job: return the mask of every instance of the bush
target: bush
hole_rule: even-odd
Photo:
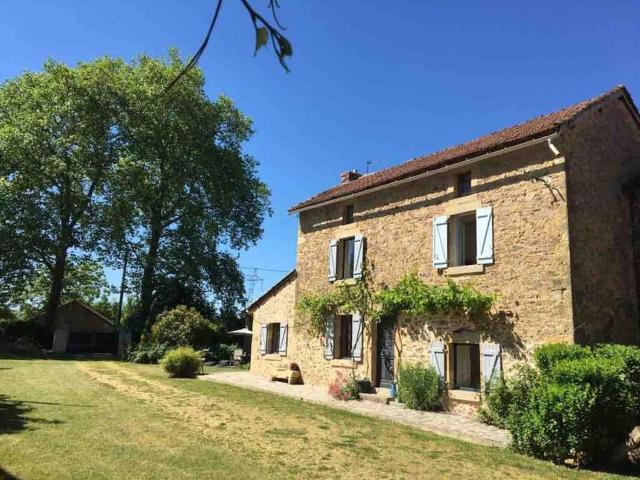
[[[435,369],[431,366],[416,363],[404,365],[400,368],[398,386],[398,398],[400,402],[404,403],[407,408],[418,410],[432,410],[439,407],[442,390],[441,380]]]
[[[556,363],[561,360],[586,358],[590,356],[591,352],[588,347],[572,344],[557,343],[559,344],[548,344],[537,347],[534,353],[534,358],[536,366],[543,372],[548,371]]]
[[[570,458],[578,466],[590,463],[604,464],[610,459],[615,448],[622,443],[631,430],[640,420],[640,348],[610,345],[591,348],[562,345],[550,345],[538,348],[534,355],[538,368],[521,367],[515,375],[489,391],[481,415],[483,421],[509,428],[513,438],[513,446],[516,451],[560,463]]]
[[[169,351],[165,354],[160,363],[162,368],[170,377],[187,378],[193,378],[196,376],[200,366],[200,354],[190,347],[180,347]]]
[[[130,347],[126,353],[125,357],[127,361],[134,363],[149,364],[157,364],[168,350],[167,346],[163,344],[147,343],[141,343],[137,345]]]
[[[196,310],[183,305],[179,305],[173,309],[165,312],[158,316],[156,323],[152,326],[151,339],[154,343],[164,344],[171,347],[182,346],[190,346],[196,348],[202,348],[206,347],[212,343],[215,337],[216,331],[216,327],[213,323],[206,319]]]
[[[239,348],[236,344],[218,344],[214,350],[212,356],[217,360],[229,360],[232,356],[235,350]]]
[[[567,459],[572,458],[576,467],[584,464],[589,452],[593,452],[593,443],[598,433],[591,430],[591,419],[596,411],[594,391],[590,388],[584,388],[577,385],[566,385],[544,382],[532,388],[526,409],[519,414],[512,414],[509,418],[509,429],[512,433],[513,447],[516,451],[556,463],[562,463]]]
[[[333,398],[344,401],[351,400],[355,400],[359,399],[359,390],[357,381],[354,375],[346,379],[339,374],[334,381],[329,386],[328,392]]]
[[[35,319],[24,320],[15,318],[2,318],[0,321],[0,335],[7,338],[27,338],[36,339],[41,338],[43,329],[42,325]]]

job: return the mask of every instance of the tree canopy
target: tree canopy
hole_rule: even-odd
[[[185,66],[176,51],[171,51],[168,59],[156,59],[142,55],[130,63],[106,58],[72,67],[49,60],[40,73],[29,72],[0,85],[0,228],[4,244],[0,256],[0,303],[38,284],[39,297],[47,284],[46,309],[47,328],[52,331],[56,308],[62,300],[70,266],[85,258],[99,258],[117,268],[126,254],[130,257],[129,294],[139,300],[138,312],[148,332],[153,319],[169,302],[164,298],[168,280],[202,296],[222,311],[231,311],[244,297],[243,277],[237,265],[237,251],[253,245],[262,235],[262,221],[270,212],[268,187],[257,176],[257,162],[242,149],[253,133],[252,122],[224,95],[212,101],[204,91],[204,77],[200,69],[192,67],[168,93],[164,88]]]
[[[68,256],[72,251],[91,251],[94,247],[94,210],[101,197],[110,170],[115,164],[120,151],[119,134],[116,121],[118,92],[116,84],[123,62],[105,58],[81,64],[74,68],[52,61],[47,61],[42,72],[27,72],[0,85],[0,210],[2,217],[3,248],[0,257],[0,274],[3,279],[5,297],[20,290],[32,275],[45,269],[49,272],[50,282],[45,319],[47,329],[51,330],[60,301]]]

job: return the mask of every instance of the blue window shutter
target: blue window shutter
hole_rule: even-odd
[[[447,244],[448,236],[448,216],[437,216],[433,218],[433,233],[432,231],[433,245],[432,249],[433,257],[433,267],[439,269],[448,267],[448,248]]]
[[[266,354],[267,332],[267,326],[268,325],[265,324],[261,325],[259,344],[259,348],[260,354]]]
[[[329,360],[333,359],[334,355],[334,347],[335,325],[335,318],[333,315],[329,315],[326,319],[325,328],[325,359]]]
[[[492,207],[484,207],[476,210],[476,235],[477,245],[476,249],[477,255],[477,264],[490,264],[494,263],[493,240],[493,218]]]
[[[329,247],[329,264],[328,262],[329,269],[328,278],[330,282],[334,282],[337,278],[337,268],[338,246],[338,240],[331,240]]]
[[[362,235],[356,235],[354,238],[354,273],[353,277],[356,279],[362,278],[363,270],[364,252],[365,240]]]
[[[445,358],[444,343],[441,341],[433,341],[431,344],[431,363],[441,379],[444,381],[445,379]]]
[[[499,344],[487,343],[482,344],[482,369],[484,386],[486,387],[490,386],[493,380],[498,379],[501,375],[501,357],[500,359],[501,348]]]
[[[352,316],[352,356],[353,360],[358,361],[362,361],[363,335],[363,325],[362,316],[358,313],[354,313]]]
[[[279,348],[279,354],[281,355],[285,355],[287,354],[288,332],[288,325],[286,324],[282,324],[280,325]]]

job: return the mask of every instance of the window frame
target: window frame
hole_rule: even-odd
[[[472,178],[471,171],[468,171],[457,174],[456,179],[456,197],[463,197],[472,194]]]
[[[479,343],[468,343],[458,342],[451,344],[451,354],[452,368],[451,373],[452,377],[451,380],[452,390],[472,391],[477,392],[481,390],[482,384],[481,359],[481,351]],[[458,348],[465,347],[470,349],[469,353],[470,357],[469,366],[470,364],[470,370],[469,374],[470,378],[470,386],[461,386],[458,382]],[[475,366],[478,367],[474,369],[474,357],[475,359]],[[478,378],[473,378],[475,373]]]
[[[333,358],[342,360],[351,359],[353,358],[353,316],[350,314],[346,315],[340,315],[336,316],[334,326],[334,347]]]
[[[448,266],[453,267],[477,265],[477,237],[478,233],[477,228],[477,221],[475,211],[451,216],[448,221],[448,232],[447,245]],[[473,225],[473,238],[470,243],[472,250],[468,253],[472,253],[469,259],[469,263],[467,263],[467,247],[468,241],[467,237],[468,233],[467,228],[469,225]]]
[[[281,324],[278,322],[267,323],[266,354],[270,354],[279,353],[280,333],[280,328]]]
[[[354,223],[354,206],[353,204],[349,204],[344,206],[343,211],[343,225],[350,224]]]
[[[340,280],[354,279],[355,267],[355,236],[342,238],[338,242],[338,251],[336,279]],[[346,275],[347,271],[345,269],[347,266],[346,262],[347,260],[347,245],[351,245],[350,254],[351,260],[350,264],[349,275]]]

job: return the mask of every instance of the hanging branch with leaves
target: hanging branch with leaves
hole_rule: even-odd
[[[286,29],[280,22],[276,11],[280,8],[279,0],[269,0],[268,7],[271,11],[273,19],[273,24],[254,9],[248,0],[240,0],[247,11],[249,15],[255,30],[256,38],[254,55],[271,40],[274,52],[278,58],[279,62],[286,72],[290,71],[286,61],[287,57],[291,57],[293,53],[291,42],[287,39],[283,33]],[[174,85],[192,69],[195,67],[207,47],[221,10],[223,0],[218,0],[206,35],[203,41],[191,59],[171,82],[167,86],[164,91],[165,93],[172,89]]]

